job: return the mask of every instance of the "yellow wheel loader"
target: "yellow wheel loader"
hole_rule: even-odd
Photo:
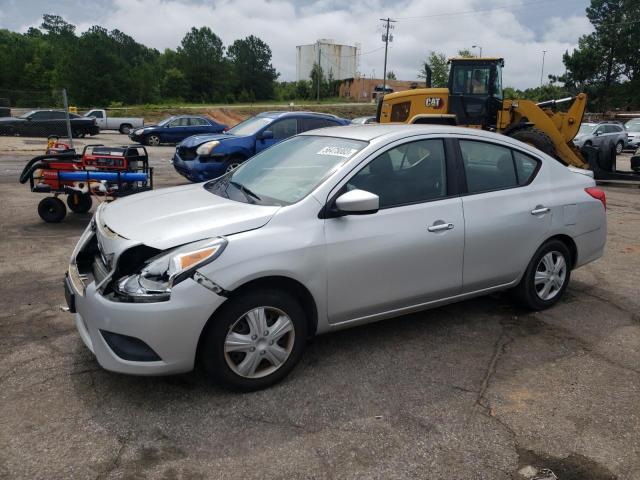
[[[615,166],[615,145],[598,148],[586,147],[581,151],[571,143],[578,131],[586,108],[587,96],[583,92],[574,97],[537,103],[527,100],[512,100],[503,98],[502,73],[505,61],[501,58],[455,58],[449,60],[451,66],[447,88],[420,88],[385,95],[379,103],[376,116],[379,123],[446,124],[489,130],[504,134],[529,144],[567,165],[593,170],[595,179],[640,181],[640,175],[629,172],[617,172]],[[557,104],[574,101],[566,112],[556,111]]]

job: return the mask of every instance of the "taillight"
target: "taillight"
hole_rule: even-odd
[[[604,191],[596,187],[587,187],[589,188],[585,188],[585,192],[602,203],[606,211],[606,195]]]

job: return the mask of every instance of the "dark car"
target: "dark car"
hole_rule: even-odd
[[[130,140],[152,146],[156,146],[162,143],[178,143],[190,136],[200,134],[212,134],[224,132],[228,127],[209,118],[201,116],[172,116],[162,121],[156,125],[150,125],[135,130],[129,133]]]
[[[332,126],[348,125],[350,121],[333,115],[310,112],[264,112],[248,119],[223,134],[217,135],[198,135],[187,138],[177,146],[172,162],[177,172],[193,182],[203,181],[217,177],[233,169],[256,153],[298,133],[315,129]]]
[[[68,135],[65,110],[34,110],[17,117],[0,118],[0,134],[5,135],[42,136],[46,137],[50,135],[54,135],[65,137]],[[73,113],[69,113],[70,123],[73,137],[82,137],[86,135],[97,135],[100,131],[95,119],[82,117]]]

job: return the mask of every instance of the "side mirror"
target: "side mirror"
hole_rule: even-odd
[[[263,131],[259,138],[261,140],[265,140],[272,139],[274,138],[273,131],[269,130],[264,130],[266,131]]]
[[[347,192],[338,197],[335,202],[336,207],[339,212],[345,214],[362,215],[376,213],[379,209],[379,197],[376,195],[367,191],[356,189]]]

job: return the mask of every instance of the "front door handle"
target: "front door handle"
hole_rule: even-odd
[[[450,223],[446,223],[442,222],[442,223],[433,224],[433,225],[428,227],[428,231],[431,232],[437,232],[446,230],[450,230],[454,228],[454,224]]]
[[[548,213],[550,210],[550,208],[549,207],[545,207],[541,205],[537,205],[530,213],[533,215],[539,215]]]

